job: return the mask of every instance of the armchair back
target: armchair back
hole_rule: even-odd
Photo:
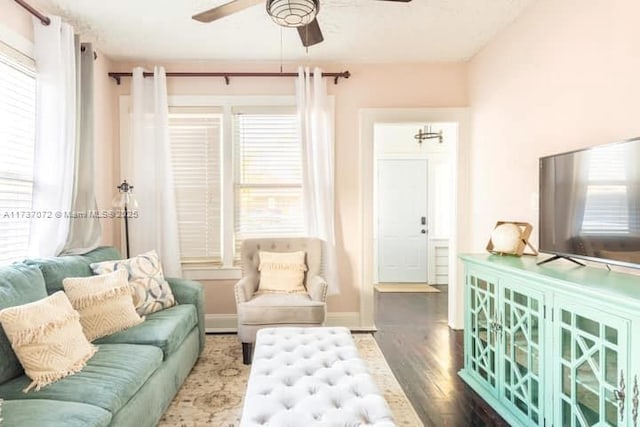
[[[241,253],[243,276],[249,276],[253,275],[259,277],[258,267],[259,265],[259,251],[278,252],[292,252],[303,251],[306,253],[305,262],[308,269],[305,274],[305,285],[308,289],[309,283],[309,279],[320,274],[321,265],[322,247],[321,240],[316,238],[296,237],[290,238],[269,238],[247,239],[243,241]]]

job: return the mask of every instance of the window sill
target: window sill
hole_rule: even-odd
[[[183,265],[183,274],[184,278],[192,280],[239,280],[242,276],[242,272],[241,268],[237,267],[204,266]]]

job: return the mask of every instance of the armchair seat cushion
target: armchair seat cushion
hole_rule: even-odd
[[[323,324],[325,316],[325,306],[324,302],[314,301],[306,294],[282,294],[266,293],[256,295],[250,300],[246,302],[238,304],[238,318],[239,324],[250,325],[293,324]]]

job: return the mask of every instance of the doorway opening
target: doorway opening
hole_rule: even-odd
[[[450,235],[452,204],[452,178],[451,151],[457,139],[457,123],[375,123],[374,128],[374,204],[373,208],[374,238],[374,281],[379,291],[397,290],[406,292],[427,290],[428,285],[444,285],[448,283],[448,251]],[[430,134],[440,137],[424,140],[415,138],[421,134],[423,129],[428,129]]]
[[[363,222],[362,249],[363,254],[360,315],[361,328],[374,327],[374,286],[380,283],[425,284],[447,284],[448,325],[456,330],[463,327],[463,300],[464,292],[462,270],[457,254],[468,247],[462,237],[467,236],[468,214],[466,210],[466,194],[468,174],[468,111],[462,108],[426,109],[363,109],[360,113],[360,142],[362,213]],[[419,134],[441,134],[443,138],[421,140]]]

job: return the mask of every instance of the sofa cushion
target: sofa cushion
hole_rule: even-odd
[[[65,292],[59,291],[40,300],[21,305],[10,307],[0,310],[0,322],[11,342],[12,346],[26,373],[32,380],[25,392],[35,388],[36,391],[45,386],[80,371],[97,350],[95,346],[91,345],[83,333],[78,312],[74,310]]]
[[[159,348],[150,346],[123,344],[105,344],[100,346],[98,351],[81,372],[67,377],[55,383],[49,385],[36,392],[25,393],[21,392],[31,382],[27,376],[21,376],[0,385],[0,395],[8,400],[23,399],[45,399],[85,403],[99,407],[115,413],[128,402],[162,363],[162,352]]]
[[[44,279],[40,270],[34,266],[29,266],[22,264],[14,264],[9,266],[0,267],[0,309],[28,303],[39,300],[47,296]],[[23,374],[23,369],[19,362],[3,329],[0,327],[0,383],[4,382]]]
[[[121,257],[118,251],[112,247],[101,247],[83,255],[78,255],[36,259],[26,260],[25,263],[29,265],[35,265],[39,267],[43,274],[48,294],[50,294],[63,289],[62,280],[67,277],[83,277],[92,276],[93,272],[89,266],[92,263],[120,259]]]
[[[107,336],[95,341],[96,344],[112,344],[119,343],[152,345],[161,349],[164,354],[164,359],[166,359],[177,350],[191,330],[197,325],[198,321],[197,312],[194,305],[190,304],[183,304],[147,315],[145,322],[123,331]]]
[[[265,293],[256,296],[249,301],[238,305],[238,319],[240,324],[276,324],[307,323],[318,324],[324,322],[325,308],[325,303],[312,300],[307,294],[289,294]]]
[[[12,400],[4,401],[2,414],[3,422],[6,426],[27,426],[50,427],[101,427],[109,425],[112,417],[110,412],[101,408],[83,403],[41,399],[25,399],[23,400]]]

